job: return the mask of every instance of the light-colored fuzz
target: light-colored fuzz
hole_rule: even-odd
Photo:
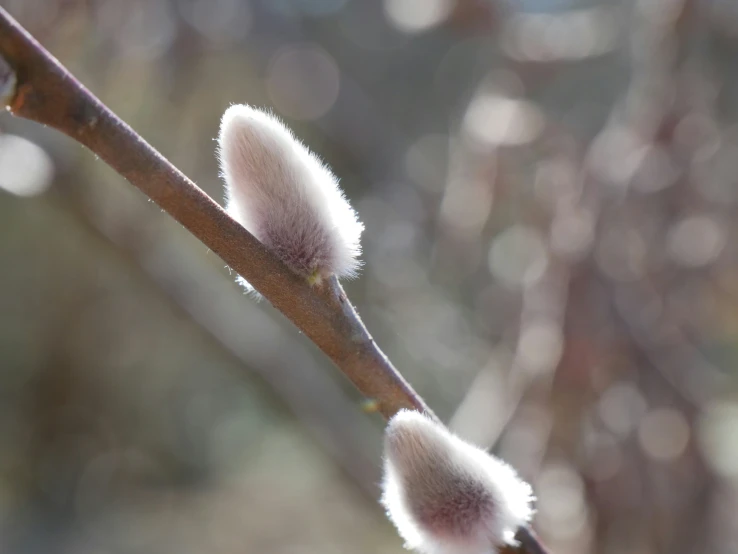
[[[531,505],[533,498],[530,486],[519,478],[509,465],[453,435],[444,427],[418,412],[402,410],[389,421],[385,436],[385,468],[382,502],[408,548],[427,554],[491,554],[504,544],[514,544],[514,536],[518,528],[529,521],[533,512]]]
[[[339,187],[337,179],[327,167],[295,137],[289,129],[273,115],[246,105],[234,105],[227,109],[222,118],[219,139],[219,157],[227,193],[227,212],[273,252],[293,271],[314,283],[333,274],[340,277],[354,277],[359,267],[360,239],[363,227]]]

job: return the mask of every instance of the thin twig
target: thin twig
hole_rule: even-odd
[[[248,281],[326,354],[366,397],[376,401],[378,411],[387,419],[403,407],[433,413],[393,366],[374,342],[336,279],[321,287],[312,287],[291,272],[251,234],[227,215],[223,209],[89,92],[50,54],[0,7],[0,54],[14,71],[17,82],[6,99],[7,108],[15,115],[53,127],[86,146],[173,217]]]

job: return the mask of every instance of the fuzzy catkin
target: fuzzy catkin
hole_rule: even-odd
[[[233,105],[223,114],[218,141],[218,151],[222,175],[226,183],[227,211],[290,268],[295,273],[315,284],[328,276],[354,277],[359,267],[360,241],[363,226],[339,187],[337,179],[318,157],[305,147],[282,122],[270,113],[245,105]]]
[[[425,554],[492,554],[502,545],[514,543],[514,536],[519,526],[526,524],[532,516],[532,492],[530,486],[519,478],[509,465],[455,436],[444,427],[418,412],[402,410],[389,421],[385,436],[385,459],[382,502],[389,517],[406,543],[406,547]]]

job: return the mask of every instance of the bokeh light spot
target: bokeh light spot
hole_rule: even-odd
[[[513,59],[532,62],[548,62],[578,60],[602,55],[612,50],[617,42],[617,27],[612,11],[604,7],[574,10],[554,14],[548,13],[519,13],[514,15],[504,29],[502,40],[504,50]]]
[[[689,426],[682,414],[675,410],[669,409],[657,409],[646,414],[639,425],[638,436],[640,444],[645,453],[653,459],[659,461],[669,461],[678,458],[684,451],[689,440],[690,432]]]
[[[587,522],[587,509],[584,497],[584,485],[581,478],[576,470],[567,464],[563,463],[551,463],[542,470],[537,480],[535,489],[538,496],[538,511],[536,522],[547,535],[560,539],[567,539],[581,532]]]
[[[551,243],[552,249],[561,255],[571,260],[579,259],[587,253],[594,240],[595,219],[591,212],[583,209],[570,208],[558,212],[553,221],[551,229]]]
[[[384,7],[385,14],[389,22],[400,31],[407,33],[416,33],[430,29],[442,23],[447,18],[454,6],[456,0],[384,0]]]
[[[547,373],[555,369],[559,362],[563,352],[564,338],[559,323],[551,320],[540,319],[526,323],[522,326],[517,351],[517,361],[528,371],[535,374]]]
[[[511,98],[494,94],[483,94],[473,100],[464,117],[464,127],[470,137],[482,146],[489,145],[513,146],[527,144],[539,136],[543,129],[544,119],[540,110],[532,103],[524,100]]]
[[[598,407],[599,414],[605,424],[612,432],[621,437],[627,436],[636,428],[647,409],[646,401],[638,389],[630,383],[618,383],[607,389],[600,399]]]
[[[703,451],[708,462],[719,475],[738,481],[738,441],[735,436],[738,428],[738,403],[723,401],[719,401],[708,406],[699,423],[698,436]]]
[[[14,135],[0,135],[0,188],[14,195],[28,197],[40,194],[49,188],[53,177],[54,167],[52,160],[44,150],[33,142]]]
[[[287,47],[278,51],[270,61],[267,78],[267,88],[269,96],[278,110],[289,117],[301,120],[313,120],[325,115],[337,100],[340,87],[340,71],[335,61],[325,50],[314,44],[302,44]]]
[[[706,265],[714,261],[719,255],[725,246],[727,239],[724,228],[713,218],[706,215],[686,217],[674,225],[669,231],[667,237],[667,250],[671,258],[679,264],[691,267],[697,267]]]
[[[504,284],[512,288],[518,288],[531,285],[541,278],[548,264],[548,257],[543,240],[536,229],[520,225],[515,225],[500,233],[494,241],[490,250],[488,262],[491,273]]]

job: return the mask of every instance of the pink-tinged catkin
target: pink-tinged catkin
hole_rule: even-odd
[[[532,490],[509,465],[455,436],[444,427],[418,412],[402,410],[390,420],[385,433],[385,458],[382,502],[408,548],[426,554],[494,554],[502,545],[514,543],[514,535],[519,527],[528,523],[532,515]]]
[[[360,237],[364,227],[339,187],[337,179],[318,157],[308,150],[281,121],[271,114],[246,105],[233,105],[223,114],[218,141],[218,150],[222,174],[226,183],[227,211],[289,267],[292,271],[314,284],[329,276],[354,277],[360,265]]]

